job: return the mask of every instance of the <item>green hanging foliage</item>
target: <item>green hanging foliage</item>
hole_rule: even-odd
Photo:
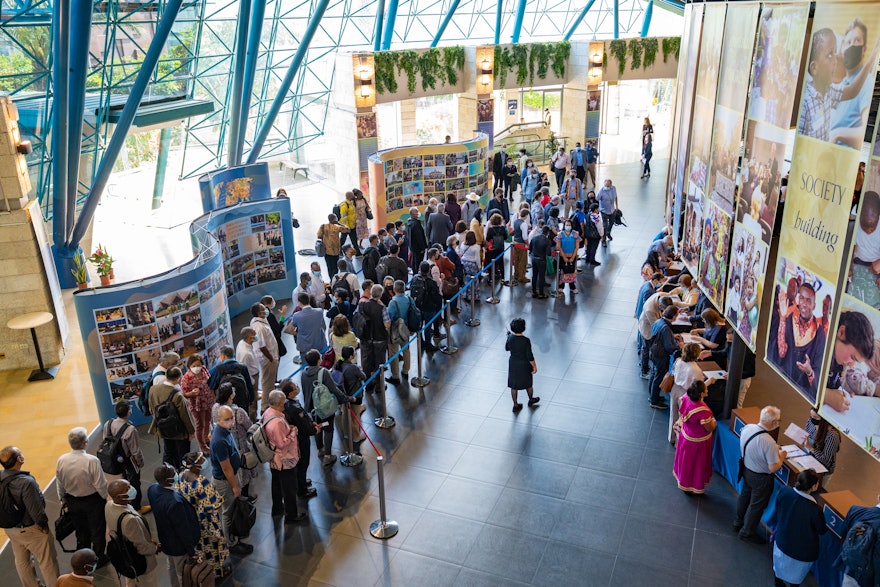
[[[528,59],[529,49],[527,45],[515,44],[511,49],[513,65],[516,67],[516,82],[518,86],[523,87],[529,75]]]
[[[407,76],[407,89],[410,94],[414,93],[416,89],[416,73],[419,63],[419,55],[416,51],[410,50],[406,50],[399,53],[398,72],[403,73],[405,72]]]
[[[419,56],[418,63],[418,70],[421,78],[422,88],[425,91],[436,89],[438,79],[445,80],[445,71],[442,71],[440,62],[441,54],[440,50],[436,48],[432,48],[425,51]]]
[[[570,56],[571,48],[570,42],[566,41],[562,41],[553,44],[552,51],[552,57],[551,66],[554,73],[558,78],[564,78],[566,65]]]
[[[646,69],[652,66],[655,62],[659,44],[657,38],[645,38],[641,39],[641,42],[644,55],[643,60],[643,68]]]
[[[619,76],[622,77],[624,72],[625,72],[626,66],[627,44],[625,40],[620,40],[619,39],[610,41],[609,46],[609,53],[617,60]]]
[[[445,72],[446,81],[449,85],[454,86],[458,84],[459,74],[465,63],[465,51],[463,47],[457,46],[452,47],[445,47],[442,49],[443,57],[443,68]]]
[[[663,60],[665,64],[669,56],[674,54],[677,61],[679,58],[681,39],[680,37],[667,37],[662,39],[662,44]]]
[[[391,93],[395,93],[398,89],[398,85],[396,79],[396,72],[398,65],[399,53],[390,51],[374,52],[375,74],[376,94]]]
[[[643,47],[639,38],[631,39],[627,44],[627,50],[631,57],[630,71],[634,71],[641,67],[642,65]]]
[[[506,82],[508,67],[508,51],[499,45],[495,45],[494,50],[494,61],[493,74],[499,81],[501,88],[504,88]]]

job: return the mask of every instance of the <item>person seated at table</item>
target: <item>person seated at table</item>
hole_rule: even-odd
[[[670,234],[664,237],[653,241],[648,250],[649,254],[653,252],[657,253],[659,265],[663,273],[665,273],[668,265],[674,257],[672,248],[673,244],[673,238]]]
[[[649,251],[646,259],[642,265],[641,270],[642,279],[646,281],[650,280],[652,275],[656,273],[666,273],[661,268],[659,257],[659,255],[655,250]]]
[[[680,297],[681,303],[680,307],[686,307],[690,308],[694,307],[699,299],[700,291],[693,279],[690,275],[686,275],[679,279],[679,287],[672,290],[671,295]]]
[[[726,321],[714,308],[706,308],[700,315],[705,325],[705,328],[696,328],[690,331],[696,337],[696,341],[709,351],[723,351],[726,345],[727,335]]]

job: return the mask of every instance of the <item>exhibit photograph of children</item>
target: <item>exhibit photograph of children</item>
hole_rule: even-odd
[[[741,186],[737,208],[737,220],[746,226],[766,243],[770,244],[780,193],[786,146],[786,131],[762,122],[750,121],[747,126],[740,180]]]
[[[807,62],[806,77],[797,129],[798,133],[823,141],[859,150],[864,140],[864,129],[873,91],[876,66],[880,52],[880,15],[877,11],[867,12],[856,6],[822,6],[815,16],[815,21],[823,26],[814,25]]]
[[[357,138],[360,139],[377,137],[377,118],[375,113],[370,113],[366,114],[356,114]]]
[[[778,373],[787,379],[810,404],[816,404],[820,373],[828,336],[828,316],[832,307],[835,290],[833,284],[828,284],[788,259],[778,258],[773,303],[771,309],[767,345],[766,360]]]
[[[880,194],[877,189],[880,182],[880,162],[872,160],[869,177],[861,197],[861,207],[855,227],[852,259],[847,278],[846,292],[875,309],[880,310],[880,231],[877,226],[880,219]]]
[[[764,6],[759,21],[757,42],[755,47],[754,66],[749,103],[749,117],[787,130],[791,126],[794,96],[792,89],[797,85],[805,33],[810,12],[808,5],[778,5]]]
[[[840,314],[835,333],[830,367],[819,412],[821,416],[827,420],[880,461],[880,339],[880,313],[845,294],[842,300]]]
[[[700,255],[701,235],[703,216],[703,200],[701,194],[694,188],[687,194],[687,201],[685,207],[685,211],[683,233],[683,241],[681,255],[684,262],[690,267],[695,267],[699,264]]]
[[[755,349],[760,307],[763,294],[768,251],[767,245],[738,222],[734,228],[733,242],[727,288],[725,313],[740,335],[747,343],[750,348]]]
[[[715,203],[710,201],[708,207],[703,228],[703,243],[701,249],[699,279],[709,298],[714,302],[717,307],[723,307],[724,287],[724,280],[727,273],[727,263],[732,217],[726,213]]]

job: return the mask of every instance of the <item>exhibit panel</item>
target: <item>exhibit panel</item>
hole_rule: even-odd
[[[261,200],[271,197],[271,190],[268,163],[263,162],[253,164],[230,167],[203,175],[199,179],[199,185],[203,209],[204,212],[234,205],[240,203]]]
[[[794,93],[788,90],[796,86],[801,63],[809,12],[809,4],[784,5],[780,4],[765,4],[760,15],[752,65],[751,81],[748,92],[748,117],[745,123],[742,160],[734,193],[734,221],[729,273],[726,285],[725,316],[752,351],[756,350],[759,313],[765,287],[765,275],[783,175],[784,158],[789,134],[788,126],[794,106]],[[714,191],[718,191],[720,173],[715,173]],[[738,158],[740,146],[738,141],[734,150]],[[729,175],[724,175],[723,184],[728,185]]]
[[[270,198],[260,201],[243,203],[211,212],[195,220],[191,226],[194,252],[201,250],[204,245],[199,239],[198,232],[206,230],[217,239],[221,248],[225,285],[230,314],[236,316],[241,313],[250,311],[250,306],[267,294],[277,299],[287,299],[298,282],[295,257],[295,248],[290,201],[286,198]]]
[[[227,305],[220,244],[215,241],[189,263],[163,274],[119,285],[77,291],[73,296],[97,408],[102,421],[115,417],[113,406],[117,401],[130,401],[133,407],[131,419],[136,426],[147,421],[137,404],[143,382],[148,379],[163,353],[175,351],[184,359],[193,354],[202,354],[209,369],[219,362],[219,350],[233,342]]]
[[[484,208],[488,201],[488,180],[491,163],[488,134],[477,133],[473,140],[456,143],[410,146],[381,151],[370,157],[370,205],[375,214],[374,227],[408,217],[410,208],[417,207],[422,213],[430,198],[436,198],[442,202],[449,193],[454,194],[458,202],[463,202],[470,191],[480,195],[480,203]]]
[[[817,405],[834,357],[826,354],[830,325],[836,322],[838,274],[844,259],[844,247],[860,153],[852,138],[857,136],[859,146],[865,133],[870,93],[863,93],[865,85],[873,86],[878,57],[876,41],[880,30],[880,12],[865,13],[862,4],[819,4],[815,10],[807,69],[802,82],[802,94],[792,163],[780,233],[774,294],[765,360],[812,405]],[[846,74],[841,81],[835,83],[839,52],[843,52]],[[854,36],[861,36],[861,44],[852,44]]]

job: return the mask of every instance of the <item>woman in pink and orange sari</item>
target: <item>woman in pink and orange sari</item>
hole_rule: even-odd
[[[678,408],[680,417],[676,423],[678,434],[673,470],[673,474],[677,480],[679,489],[690,495],[702,494],[712,477],[712,462],[713,434],[717,424],[712,412],[703,400],[708,393],[705,384],[701,381],[694,381],[686,391],[686,395],[681,397]]]

